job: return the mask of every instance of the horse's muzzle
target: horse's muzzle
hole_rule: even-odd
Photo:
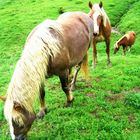
[[[94,37],[95,36],[99,35],[97,33],[93,33]]]

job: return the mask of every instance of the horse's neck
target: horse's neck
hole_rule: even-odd
[[[107,23],[108,24],[110,25],[110,21],[108,16],[103,8],[101,9],[101,13],[103,17],[103,23],[106,28]]]

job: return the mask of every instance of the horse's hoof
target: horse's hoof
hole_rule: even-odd
[[[38,119],[43,119],[45,115],[45,112],[42,111],[38,113],[36,117],[38,121]]]
[[[39,119],[43,119],[46,113],[47,113],[47,109],[45,109],[41,111],[37,114],[36,118]]]
[[[65,107],[71,107],[73,105],[74,97],[71,101],[68,101],[65,103]]]
[[[107,63],[108,68],[109,67],[112,67],[112,63],[110,62],[111,63]]]

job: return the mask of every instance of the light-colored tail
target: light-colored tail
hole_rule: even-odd
[[[81,67],[81,69],[84,74],[85,79],[88,79],[88,54],[86,54],[83,60]]]

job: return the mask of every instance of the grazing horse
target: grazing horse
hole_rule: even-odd
[[[28,132],[30,128],[36,117],[36,115],[33,108],[33,104],[35,100],[35,96],[39,95],[41,107],[38,116],[43,117],[47,110],[44,99],[45,95],[44,82],[45,78],[50,76],[55,75],[59,76],[61,83],[62,88],[66,95],[67,99],[66,106],[69,106],[72,102],[74,98],[69,88],[68,83],[69,70],[73,67],[81,64],[83,60],[87,53],[89,47],[92,42],[93,37],[93,22],[91,18],[86,14],[82,12],[69,12],[63,14],[56,20],[47,20],[40,24],[35,28],[33,30],[29,35],[27,39],[21,56],[16,66],[10,83],[8,88],[6,102],[5,100],[4,113],[5,117],[8,122],[10,129],[10,133],[13,140],[25,140]]]
[[[123,53],[125,56],[126,51],[128,50],[128,46],[130,46],[130,48],[131,48],[135,41],[136,35],[134,31],[130,31],[128,32],[117,41],[114,45],[114,54],[116,54],[120,47],[121,45],[123,48]]]
[[[93,4],[90,2],[89,1],[90,13],[89,11],[89,16],[93,19],[94,25],[94,31],[93,48],[93,66],[95,69],[97,61],[97,56],[96,43],[103,41],[105,41],[106,45],[107,62],[107,65],[111,65],[110,58],[110,41],[111,31],[111,27],[109,19],[103,7],[103,3],[101,2],[98,4]]]

